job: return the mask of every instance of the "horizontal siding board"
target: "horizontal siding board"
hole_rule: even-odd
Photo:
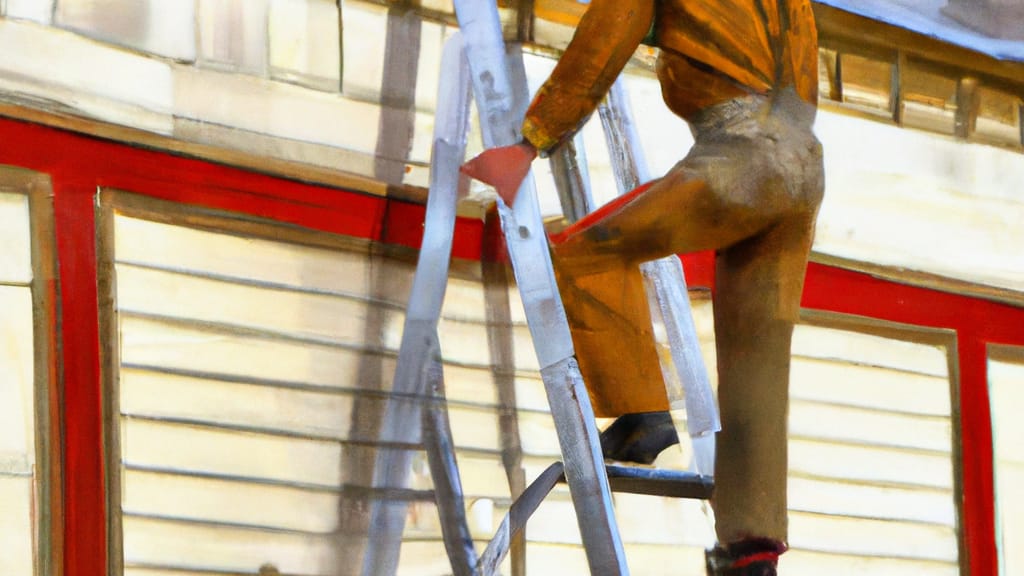
[[[254,285],[119,263],[117,270],[119,281],[118,310],[149,316],[164,317],[264,331],[294,338],[303,338],[358,347],[365,346],[366,327],[369,317],[381,321],[385,336],[383,347],[397,351],[404,315],[402,306],[387,305],[361,297],[293,290],[273,285]],[[447,336],[440,342],[446,358],[460,363],[489,366],[485,319],[482,314],[457,313],[442,315],[439,328]],[[521,337],[529,334],[526,325],[514,325],[510,328]],[[523,361],[526,369],[536,369],[536,361],[527,354]],[[524,351],[533,349],[531,344]]]
[[[277,486],[131,470],[123,474],[122,508],[126,514],[164,517],[310,533],[329,533],[337,529],[337,514],[340,494],[285,486]]]
[[[327,249],[240,236],[154,222],[118,215],[115,221],[116,261],[125,265],[159,269],[201,277],[235,281],[241,283],[260,283],[307,292],[312,291],[365,298],[371,296],[371,273],[374,269],[393,280],[390,287],[378,287],[379,293],[372,296],[399,307],[404,307],[409,291],[391,292],[393,288],[406,286],[415,269],[411,263],[370,256],[366,252]],[[481,322],[486,320],[484,291],[482,283],[462,278],[450,278],[443,307],[445,316],[454,320]],[[525,316],[513,319],[525,325]],[[394,282],[400,277],[407,282]]]
[[[123,518],[125,563],[158,566],[173,566],[185,569],[204,569],[255,574],[263,564],[272,564],[285,574],[306,574],[312,576],[329,576],[337,573],[340,560],[336,535],[311,535],[190,523],[162,519],[140,518],[128,515]]]
[[[511,322],[516,325],[526,325],[526,318],[525,309],[518,289],[513,282],[508,288],[510,315]]]
[[[123,311],[265,331],[295,338],[304,338],[359,347],[364,345],[371,304],[349,298],[318,294],[306,294],[290,291],[255,287],[120,265],[117,269],[118,281],[118,309]],[[381,326],[386,347],[394,349],[399,341],[403,316],[399,310],[382,310]]]
[[[625,543],[688,547],[710,547],[714,542],[714,534],[712,522],[703,510],[707,503],[701,500],[672,498],[624,493],[616,493],[614,497],[616,517]]]
[[[512,346],[514,354],[516,369],[531,372],[539,372],[540,368],[536,354],[532,337],[527,326],[521,325],[514,325],[512,332]],[[442,331],[446,328],[442,326]]]
[[[789,542],[794,548],[852,555],[903,558],[948,562],[956,562],[958,549],[956,533],[952,527],[901,522],[860,519],[792,512],[789,516]]]
[[[624,544],[691,547],[699,548],[708,545],[711,536],[706,521],[701,518],[699,503],[691,500],[676,500],[646,496],[626,495],[646,499],[646,506],[640,506],[641,513],[628,514],[630,504],[638,504],[638,500],[619,500],[620,493],[617,498],[617,515]],[[530,546],[536,543],[579,546],[581,542],[577,522],[571,500],[564,497],[553,497],[545,500],[528,521],[526,533]],[[507,504],[490,504],[478,507],[476,500],[467,503],[467,515],[472,536],[479,544],[485,544],[493,535],[508,510]],[[442,535],[435,504],[427,502],[418,502],[410,512],[404,536],[407,540],[424,541],[441,541]]]
[[[158,389],[156,394],[146,394],[148,385],[136,390],[137,383],[133,383],[133,388],[124,392],[127,401],[121,413],[135,422],[160,423],[166,425],[267,435],[274,437],[327,441],[372,442],[399,442],[404,439],[378,435],[373,430],[354,429],[350,418],[355,402],[353,393],[326,395],[294,390],[269,389],[262,387],[250,387],[263,394],[224,396],[215,394],[240,385],[232,384],[206,386],[198,395],[198,400],[210,400],[204,403],[183,402],[169,394],[165,403],[161,400],[169,390]],[[447,406],[455,446],[461,449],[496,452],[502,450],[497,413],[494,409],[451,404]],[[519,433],[524,453],[532,455],[558,457],[559,451],[553,420],[547,413],[523,413],[518,415]],[[414,399],[367,397],[359,405],[364,409],[384,408],[384,404],[412,402],[425,409],[431,403],[426,399]],[[317,406],[309,410],[310,417],[307,421],[286,412],[309,401]],[[415,426],[411,442],[419,443],[419,426]],[[329,416],[337,414],[333,422]]]
[[[959,565],[955,562],[942,562],[915,560],[885,557],[872,557],[822,553],[793,548],[780,558],[779,571],[784,574],[827,574],[831,576],[861,576],[868,574],[875,576],[960,576],[961,572]]]
[[[951,423],[948,418],[927,417],[899,412],[886,412],[861,408],[795,400],[790,405],[789,427],[791,435],[829,440],[950,453],[952,439]]]
[[[884,410],[892,410],[923,415],[950,416],[950,400],[949,381],[944,378],[903,372],[895,370],[815,359],[793,358],[791,372],[791,395],[794,399],[827,402]]]
[[[343,439],[347,437],[351,426],[350,416],[353,403],[352,395],[254,385],[186,377],[131,369],[121,369],[120,406],[123,414],[135,416],[185,418],[190,420],[265,427],[316,436]]]
[[[187,326],[170,322],[122,315],[120,319],[121,337],[121,361],[126,364],[154,366],[235,377],[276,380],[309,385],[344,387],[359,383],[359,364],[362,356],[359,351],[323,345],[272,340]],[[394,370],[393,359],[385,359],[382,374],[389,379]]]
[[[872,447],[849,446],[826,442],[791,439],[789,443],[789,466],[791,473],[800,473],[839,480],[855,480],[893,485],[916,486],[947,489],[953,489],[953,464],[949,456],[908,453],[904,451]]]
[[[635,572],[644,576],[665,576],[696,575],[704,573],[704,552],[701,546],[651,545],[625,543],[623,547],[629,565]],[[527,573],[544,575],[585,574],[590,573],[582,547],[530,542],[526,552]],[[506,574],[511,572],[506,566],[501,573]]]
[[[242,512],[230,509],[231,502],[217,502],[216,498],[227,486],[205,493],[193,493],[199,496],[198,501],[189,505],[194,515],[181,514],[178,518],[162,518],[129,513],[125,519],[136,524],[155,525],[173,525],[184,531],[201,532],[215,529],[226,533],[249,532],[269,541],[286,541],[301,537],[307,540],[316,540],[316,534],[301,534],[294,531],[295,520],[283,520],[271,527],[257,523],[267,521],[258,519],[256,512]],[[672,510],[665,510],[654,526],[643,520],[642,515],[622,517],[624,541],[627,545],[661,545],[667,552],[676,547],[700,549],[708,539],[707,530],[690,531],[689,535],[679,532],[686,522],[673,524],[671,520]],[[527,532],[530,543],[579,545],[579,535],[570,501],[562,498],[555,498],[545,502],[531,520]],[[405,537],[408,542],[441,542],[441,530],[435,506],[428,502],[410,503]],[[493,512],[482,517],[489,525],[480,523],[481,514],[475,514],[472,501],[469,510],[474,538],[481,544],[487,541],[507,510],[507,506],[493,506]],[[300,504],[301,510],[312,514],[317,511],[311,500]],[[178,486],[166,498],[187,495]],[[254,523],[249,527],[231,525],[240,520]],[[298,514],[282,509],[278,518],[285,514]],[[677,506],[686,506],[688,501],[677,501]],[[151,558],[137,562],[151,562],[156,560]],[[323,524],[323,519],[317,519],[314,523]],[[695,505],[692,513],[700,514]],[[328,512],[335,513],[337,508],[330,508]],[[307,524],[309,520],[297,523]]]
[[[554,422],[550,415],[537,413],[520,413],[517,420],[519,428],[519,433],[522,444],[522,450],[524,454],[534,456],[545,456],[557,459],[561,457]]]
[[[123,572],[124,576],[255,576],[256,572],[251,571],[247,572],[231,572],[207,570],[196,570],[178,569],[166,567],[159,567],[132,565],[124,567]],[[307,576],[298,574],[294,576]]]
[[[308,440],[170,424],[122,419],[122,458],[125,464],[151,468],[166,468],[185,472],[194,471],[337,488],[342,484],[341,445],[336,442]]]
[[[435,576],[452,573],[452,568],[442,541],[438,540],[428,540],[426,541],[407,541],[402,544],[396,576]],[[478,542],[477,547],[478,553],[482,553],[483,549]],[[507,570],[501,574],[508,574]]]
[[[206,372],[303,382],[310,382],[309,369],[300,369],[311,363],[308,356],[327,359],[346,367],[366,354],[392,358],[392,367],[383,373],[390,378],[394,371],[393,360],[397,355],[401,332],[384,334],[384,342],[339,342],[316,337],[307,337],[239,325],[217,323],[196,319],[188,320],[127,310],[121,310],[122,363],[133,365],[161,366],[186,371]],[[478,362],[481,352],[472,350],[442,357],[445,363],[473,369],[490,370],[490,364]],[[537,379],[535,354],[530,350],[517,356],[516,374],[531,379]],[[267,364],[277,356],[281,362],[292,362],[286,370],[271,370]],[[333,378],[336,386],[350,386],[359,380],[354,377],[346,378],[344,372],[341,378]],[[516,327],[514,334],[515,339],[529,339],[527,327]],[[481,349],[487,345],[486,331],[480,330],[476,344]],[[443,321],[438,327],[442,333],[449,328]],[[246,369],[258,365],[260,370]],[[475,331],[475,327],[470,326],[471,336]],[[313,378],[311,382],[324,382]]]
[[[947,351],[944,347],[888,338],[846,330],[840,330],[808,325],[799,325],[794,328],[792,351],[794,355],[823,360],[834,360],[845,363],[891,369],[948,379]]]
[[[796,477],[789,477],[788,498],[790,510],[795,511],[879,519],[903,520],[944,525],[951,527],[956,526],[956,510],[951,490],[924,490],[853,484]]]
[[[356,388],[358,381],[349,386],[337,386],[327,387],[292,381],[274,380],[265,378],[206,373],[175,367],[151,366],[124,362],[121,366],[122,388],[163,386],[174,387],[237,385],[239,391],[246,390],[250,387],[265,387],[274,390],[295,390],[322,396],[353,394],[369,397],[382,397],[388,394],[387,390]],[[449,404],[501,411],[494,382],[496,376],[488,369],[444,364],[445,386],[445,401]],[[540,378],[526,373],[513,374],[517,410],[549,414],[545,388]],[[382,363],[385,370],[394,366],[394,358],[371,355],[373,359]],[[143,398],[136,400],[149,405],[155,404]],[[385,381],[386,388],[390,388],[390,381]]]
[[[184,474],[200,474],[331,488],[349,483],[349,473],[343,467],[342,452],[358,447],[345,446],[335,441],[284,436],[199,425],[125,418],[122,422],[122,458],[125,465],[142,469],[175,471]],[[494,497],[508,495],[499,450],[475,451],[471,447],[459,447],[458,456],[473,464],[463,471],[466,494]],[[535,476],[558,457],[552,446],[547,454],[533,455],[528,453],[524,461],[528,477]],[[429,473],[421,453],[416,458],[422,465],[415,467],[412,487],[427,489],[430,482],[417,476],[428,477]],[[546,432],[553,437],[553,429]]]
[[[507,482],[505,469],[497,455],[487,455],[458,452],[456,456],[464,495],[467,501],[484,498],[493,500],[507,504],[511,502],[511,493]],[[422,484],[412,484],[413,488],[431,489],[433,485],[429,474],[418,474],[414,477]]]
[[[203,274],[276,283],[297,287],[361,295],[368,294],[370,260],[366,254],[357,251],[331,250],[281,242],[214,232],[117,215],[115,219],[115,253],[117,262],[129,262]]]

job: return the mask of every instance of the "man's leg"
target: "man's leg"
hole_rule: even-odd
[[[648,303],[639,267],[639,263],[675,253],[726,246],[762,229],[770,223],[768,215],[757,216],[753,207],[726,202],[702,180],[691,178],[680,166],[648,189],[583,220],[552,241],[555,269],[581,369],[590,393],[595,412],[600,416],[616,416],[628,413],[663,411],[669,409],[656,349]]]
[[[786,219],[763,233],[718,252],[714,306],[719,379],[718,394],[723,426],[717,441],[715,493],[712,500],[716,515],[716,530],[721,546],[716,552],[726,568],[731,557],[758,557],[766,568],[785,547],[787,535],[787,431],[791,335],[798,315],[806,264],[813,233],[813,213]],[[732,572],[722,569],[721,574],[775,574],[761,571]]]

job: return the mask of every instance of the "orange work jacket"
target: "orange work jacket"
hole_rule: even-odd
[[[683,119],[702,109],[737,96],[792,86],[803,99],[815,105],[817,97],[817,36],[810,0],[593,0],[578,27],[574,37],[554,71],[533,100],[522,129],[524,137],[540,150],[547,150],[574,133],[597,106],[643,39],[654,29],[655,44],[663,50],[657,66],[665,103]]]

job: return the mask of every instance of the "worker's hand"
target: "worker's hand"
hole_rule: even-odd
[[[524,141],[514,145],[489,149],[463,165],[461,171],[471,177],[494,187],[499,195],[510,207],[513,203],[519,188],[529,171],[532,160],[537,157],[537,150],[529,143]]]

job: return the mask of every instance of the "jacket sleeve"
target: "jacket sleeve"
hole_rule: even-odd
[[[592,0],[590,6],[582,18],[573,38],[551,75],[536,95],[528,111],[522,128],[523,136],[539,150],[546,151],[574,133],[599,104],[651,27],[654,16],[654,0]]]

